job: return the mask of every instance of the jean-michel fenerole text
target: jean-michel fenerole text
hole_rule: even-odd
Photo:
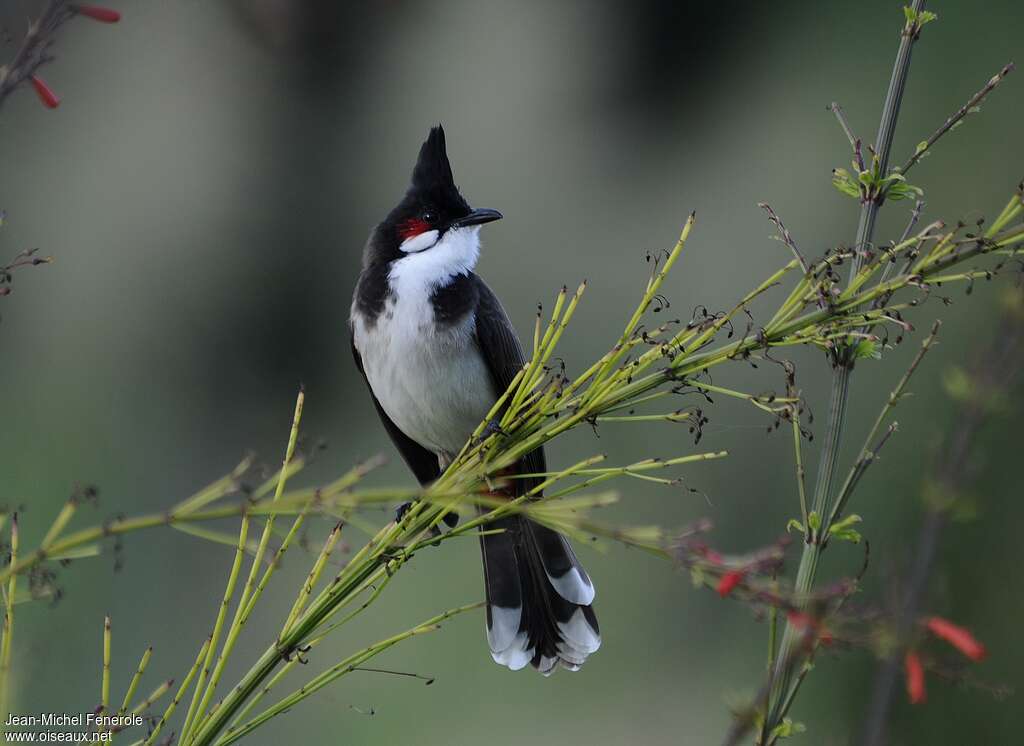
[[[116,728],[121,729],[140,725],[144,722],[142,716],[134,714],[114,715],[107,715],[90,712],[73,714],[67,713],[45,713],[22,715],[11,713],[4,724],[9,727],[23,727],[27,726],[50,727],[83,726],[89,728],[98,728],[103,729]]]

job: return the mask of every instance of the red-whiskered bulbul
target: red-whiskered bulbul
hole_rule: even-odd
[[[435,480],[457,454],[525,362],[517,334],[496,296],[473,271],[479,256],[481,225],[502,218],[496,209],[472,209],[456,187],[446,151],[444,130],[435,126],[421,147],[406,196],[370,234],[351,308],[350,325],[354,358],[368,385],[385,429],[421,485]],[[599,626],[592,607],[595,589],[564,536],[519,516],[502,518],[487,527],[505,530],[481,536],[487,606],[487,636],[493,660],[516,671],[529,663],[547,676],[557,665],[576,671],[600,645]],[[517,463],[515,472],[535,474],[546,471],[543,449],[537,449]],[[536,479],[514,479],[509,489],[517,496],[539,483]]]

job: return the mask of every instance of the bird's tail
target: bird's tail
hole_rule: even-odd
[[[567,540],[559,533],[520,516],[501,518],[488,525],[486,529],[505,529],[497,533],[489,533],[480,537],[484,568],[487,605],[487,635],[492,657],[497,662],[516,671],[529,663],[546,676],[551,674],[558,665],[569,670],[578,670],[588,656],[599,648],[601,643],[598,622],[592,607],[595,591],[591,580],[580,564]]]

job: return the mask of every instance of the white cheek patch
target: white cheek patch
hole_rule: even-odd
[[[429,230],[409,238],[403,241],[399,248],[403,253],[417,253],[433,247],[437,243],[440,233],[436,230]]]
[[[429,295],[436,286],[445,284],[452,276],[472,272],[479,256],[479,225],[470,227],[449,229],[438,239],[438,232],[433,230],[406,240],[400,248],[407,254],[393,261],[388,277],[390,286],[400,296]],[[422,247],[409,248],[413,243],[424,239]]]

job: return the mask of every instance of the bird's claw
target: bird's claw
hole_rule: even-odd
[[[496,418],[488,421],[479,437],[474,438],[473,445],[475,446],[479,445],[488,439],[491,435],[499,435],[503,436],[507,434],[501,426],[499,420]]]
[[[395,515],[395,522],[400,524],[411,507],[413,502],[409,501],[398,506]],[[449,528],[453,528],[459,523],[459,514],[451,510],[443,516],[442,520]],[[432,528],[432,535],[436,536],[440,535],[440,531],[436,526]]]
[[[309,663],[308,658],[304,658],[303,654],[308,653],[311,649],[312,645],[300,645],[294,647],[282,654],[283,659],[288,662],[292,662],[297,660],[301,664],[305,665]]]

